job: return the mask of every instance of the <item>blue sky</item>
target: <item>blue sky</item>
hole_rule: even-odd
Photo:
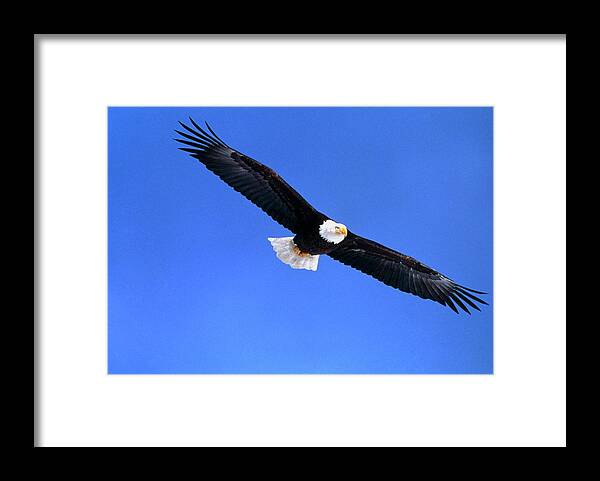
[[[493,111],[490,107],[446,108],[192,108],[114,107],[108,110],[109,173],[108,332],[108,372],[116,374],[151,373],[432,373],[493,373],[492,233]],[[278,260],[266,238],[292,235],[184,152],[178,151],[173,130],[189,117],[208,122],[226,143],[276,170],[315,207],[354,232],[414,257],[467,287],[488,292],[482,312],[456,315],[452,310],[389,287],[323,255],[317,272],[293,270]]]

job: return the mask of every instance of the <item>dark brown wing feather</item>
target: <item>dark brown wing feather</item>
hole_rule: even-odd
[[[480,309],[475,302],[488,305],[486,302],[473,294],[486,294],[462,286],[411,257],[400,253],[375,242],[349,232],[347,238],[337,246],[328,256],[373,277],[390,286],[426,299],[433,300],[458,312],[457,306],[470,314],[467,304],[478,311]]]
[[[276,221],[291,231],[296,233],[301,226],[320,214],[296,191],[272,169],[230,147],[221,140],[206,123],[209,133],[199,126],[190,118],[193,128],[179,122],[186,132],[175,130],[183,138],[175,140],[188,146],[179,149],[189,153],[234,189],[242,194]]]

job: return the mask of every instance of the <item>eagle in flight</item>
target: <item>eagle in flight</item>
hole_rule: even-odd
[[[185,131],[175,130],[182,138],[174,139],[187,146],[179,148],[198,160],[230,186],[260,208],[277,222],[294,233],[295,237],[268,238],[278,258],[286,264],[295,269],[317,270],[320,255],[327,255],[344,264],[352,267],[392,287],[411,294],[440,303],[458,313],[457,306],[470,314],[467,305],[476,310],[480,310],[476,303],[488,304],[473,294],[486,294],[463,286],[413,258],[350,232],[344,224],[336,222],[317,210],[272,169],[232,148],[219,138],[206,122],[207,132],[190,118],[192,127],[179,122]]]

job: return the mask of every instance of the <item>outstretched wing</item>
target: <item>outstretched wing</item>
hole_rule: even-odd
[[[455,304],[470,314],[470,312],[465,303],[475,309],[480,310],[475,302],[488,305],[486,302],[473,294],[486,294],[462,286],[411,257],[395,251],[375,242],[348,232],[346,239],[337,246],[328,256],[373,277],[390,286],[426,299],[433,300],[458,312]]]
[[[230,147],[221,140],[206,123],[209,134],[190,118],[193,128],[179,122],[186,132],[175,130],[184,139],[174,139],[188,146],[179,149],[189,153],[234,189],[239,192],[256,205],[276,221],[291,231],[296,233],[301,225],[319,214],[306,200],[272,169]]]

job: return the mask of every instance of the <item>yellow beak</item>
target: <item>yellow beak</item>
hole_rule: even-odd
[[[339,229],[341,233],[345,236],[347,236],[348,232],[347,233],[347,228],[345,226],[341,226]]]

